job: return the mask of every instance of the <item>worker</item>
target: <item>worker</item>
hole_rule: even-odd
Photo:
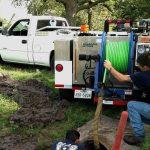
[[[66,133],[66,135],[65,140],[56,141],[53,145],[52,143],[51,150],[86,150],[80,143],[79,139],[80,137],[80,133],[78,131],[74,130],[68,130]]]
[[[106,60],[104,62],[104,66],[118,81],[123,82],[132,82],[135,87],[139,89],[142,93],[141,99],[143,95],[147,100],[146,102],[140,101],[139,100],[133,101],[128,102],[127,107],[127,111],[128,109],[130,123],[133,129],[134,133],[134,135],[125,135],[124,138],[123,138],[126,143],[130,145],[135,145],[140,146],[143,142],[145,137],[144,124],[145,123],[150,124],[150,52],[147,52],[142,54],[137,58],[137,62],[139,69],[142,71],[138,72],[137,72],[131,75],[124,75],[116,70],[112,65],[110,61]],[[149,100],[149,104],[148,102]]]

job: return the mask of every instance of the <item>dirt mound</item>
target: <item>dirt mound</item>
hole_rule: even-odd
[[[10,136],[0,137],[0,150],[35,150],[36,148],[37,143],[35,139],[33,137],[31,138],[26,138],[19,135],[14,135]]]
[[[64,113],[69,104],[68,101],[64,100],[59,101],[59,96],[54,96],[51,89],[43,84],[43,82],[36,80],[19,81],[13,80],[8,76],[0,73],[0,94],[2,94],[14,99],[20,106],[20,107],[15,113],[10,116],[10,121],[12,121],[16,123],[20,126],[31,127],[35,127],[39,126],[43,127],[47,125],[48,123],[64,119]],[[0,149],[3,150],[36,150],[38,146],[37,144],[38,144],[37,140],[33,137],[23,137],[25,136],[15,134],[15,135],[0,136]]]
[[[44,85],[43,82],[36,80],[20,81],[16,81],[12,80],[9,76],[6,76],[1,74],[0,77],[0,94],[3,94],[14,98],[18,104],[19,102],[20,107],[15,113],[10,116],[10,120],[15,122],[16,123],[20,126],[33,127],[41,126],[42,127],[47,125],[47,123],[52,122],[56,120],[60,120],[64,119],[64,113],[69,104],[67,100],[62,100],[60,101],[58,96],[56,97],[52,96],[52,92],[50,88]]]

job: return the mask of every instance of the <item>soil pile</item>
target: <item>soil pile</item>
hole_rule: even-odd
[[[33,138],[26,138],[19,135],[12,135],[10,136],[0,137],[0,150],[36,150],[37,148],[36,149],[37,145],[36,147],[37,143],[36,140]]]
[[[20,108],[15,113],[11,115],[10,120],[15,122],[16,123],[21,126],[31,127],[44,126],[48,124],[46,123],[57,121],[55,120],[60,120],[64,119],[64,113],[66,109],[68,106],[68,101],[64,100],[60,101],[58,96],[54,97],[50,88],[44,85],[43,82],[33,79],[34,80],[20,81],[16,81],[12,80],[9,76],[1,75],[0,80],[0,93],[14,98],[18,104],[19,102]]]
[[[61,120],[65,117],[64,113],[67,108],[69,105],[68,101],[64,100],[59,100],[59,96],[53,94],[51,89],[43,84],[43,82],[36,80],[19,81],[13,80],[8,76],[6,75],[0,74],[0,94],[5,95],[9,97],[14,99],[19,105],[20,107],[15,113],[10,116],[10,121],[17,123],[18,126],[25,127],[43,127],[47,125],[48,123],[53,122],[57,120]],[[0,150],[36,150],[38,146],[37,144],[38,144],[37,140],[33,137],[24,137],[20,135],[14,135],[0,136]]]

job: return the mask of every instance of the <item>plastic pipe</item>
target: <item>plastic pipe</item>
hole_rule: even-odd
[[[121,115],[121,116],[118,127],[115,139],[115,142],[112,150],[119,150],[120,148],[121,143],[124,131],[124,130],[126,126],[128,116],[128,112],[127,111],[123,111]]]

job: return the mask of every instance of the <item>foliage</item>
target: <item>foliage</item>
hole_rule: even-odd
[[[39,15],[46,13],[56,15],[60,15],[66,17],[67,17],[68,21],[73,23],[75,21],[77,25],[83,23],[84,18],[86,18],[86,22],[88,22],[88,10],[92,8],[92,25],[93,25],[92,29],[100,29],[100,27],[97,27],[97,20],[93,18],[98,18],[98,20],[102,20],[102,22],[104,21],[103,17],[99,17],[99,14],[105,12],[112,18],[126,19],[130,19],[134,20],[142,18],[149,18],[150,11],[149,6],[150,8],[150,1],[148,0],[142,0],[144,1],[138,0],[90,0],[92,1],[86,0],[71,0],[73,1],[63,0],[26,0],[27,3],[28,1],[28,8],[30,13],[35,14],[41,14]],[[19,4],[25,2],[22,0],[11,0],[18,3]],[[77,19],[76,17],[77,14]]]
[[[8,25],[9,24],[10,25],[8,21],[4,18],[1,18],[0,16],[0,22],[2,22],[2,26],[4,27]]]
[[[145,18],[143,19],[149,18],[150,11],[149,6],[150,8],[150,1],[148,0],[142,0],[144,1],[138,0],[117,0],[115,4],[115,13],[116,17],[121,18],[123,18],[135,20],[141,18]]]
[[[92,12],[92,21],[91,30],[94,30],[103,31],[104,26],[104,22],[106,18],[106,17],[111,15],[111,13],[112,12],[108,11],[108,9],[104,7],[99,4],[97,6],[93,7]],[[87,10],[83,10],[79,12],[78,15],[78,19],[81,20],[77,22],[78,24],[76,25],[82,25],[80,24],[84,23],[88,24],[88,17]]]
[[[84,12],[84,13],[88,14],[88,11],[85,11],[88,10],[99,4],[101,6],[108,9],[109,10],[111,10],[111,6],[109,2],[110,0],[90,0],[92,1],[86,0],[74,0],[70,1],[66,0],[32,0],[30,1],[26,0],[27,4],[28,12],[34,15],[45,15],[43,14],[54,15],[63,16],[67,18],[67,19],[71,26],[72,25],[76,25],[76,22],[79,21],[79,14],[77,18],[77,15],[80,11],[85,10]],[[19,5],[25,1],[19,0],[19,3],[17,0],[13,0],[13,3]],[[90,18],[89,18],[87,19],[92,19]],[[81,25],[81,22],[80,23]]]
[[[59,3],[58,3],[54,0],[47,1],[47,3],[43,2],[45,1],[39,0],[32,0],[28,5],[28,12],[33,15],[51,15],[58,16],[62,16],[62,15],[64,11],[64,7]]]

